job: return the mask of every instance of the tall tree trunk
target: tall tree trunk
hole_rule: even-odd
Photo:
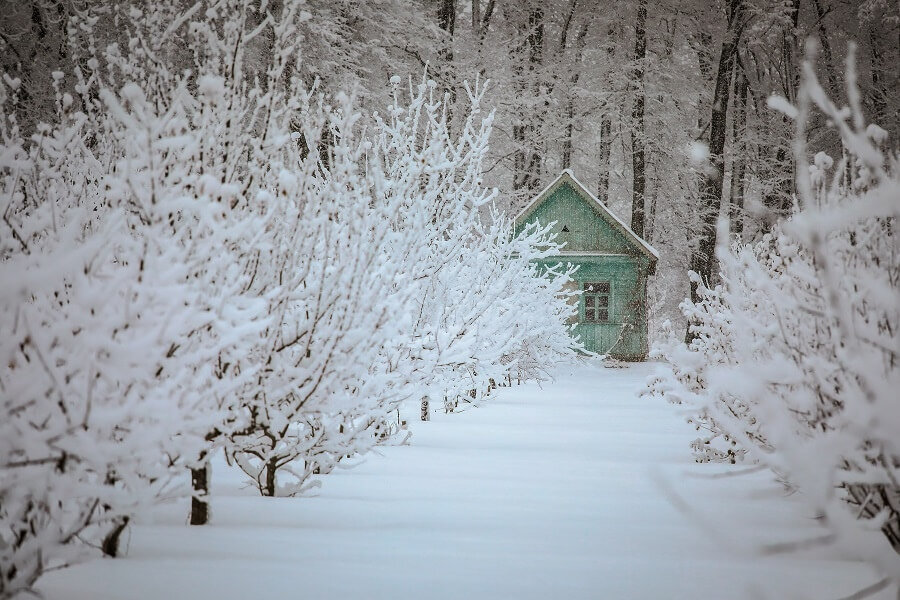
[[[796,178],[793,154],[790,149],[790,140],[787,136],[783,141],[777,142],[778,146],[775,155],[776,171],[779,183],[767,204],[772,214],[765,222],[765,228],[769,229],[781,217],[787,215],[790,211]],[[795,103],[800,79],[800,70],[797,58],[799,47],[798,33],[800,0],[793,0],[789,8],[790,28],[782,32],[782,52],[784,67],[783,96]],[[788,136],[793,132],[792,121],[782,114],[783,132]]]
[[[533,115],[528,127],[530,154],[527,169],[529,189],[535,190],[539,187],[542,175],[542,155],[539,137],[543,114],[539,115]],[[538,6],[530,12],[529,21],[530,26],[529,43],[529,58],[531,75],[539,75],[539,69],[543,62],[544,30],[544,12],[542,7]],[[542,85],[537,77],[534,83],[534,93],[538,95],[542,94]]]
[[[644,65],[647,43],[646,36],[647,0],[639,0],[635,36],[634,69],[632,73],[632,84],[634,88],[634,94],[632,108],[632,118],[633,124],[631,129],[633,192],[632,202],[631,229],[637,235],[643,238],[645,219],[645,196],[646,178],[645,167],[646,139],[644,115],[645,108]]]
[[[785,68],[784,96],[793,103],[796,99],[797,91],[799,85],[800,71],[797,59],[799,48],[798,40],[800,0],[792,0],[788,10],[788,15],[790,19],[790,29],[782,31],[782,41],[783,45],[782,52]]]
[[[438,55],[444,63],[452,62],[453,58],[452,39],[455,31],[456,13],[456,9],[455,0],[440,0],[440,4],[438,10],[438,26],[446,33],[446,37],[438,51]]]
[[[600,168],[598,188],[598,198],[605,203],[608,199],[610,172],[611,140],[611,122],[608,109],[604,107],[604,111],[601,117],[600,146],[599,166]]]
[[[455,78],[453,72],[453,62],[454,58],[453,47],[453,40],[456,18],[456,0],[440,0],[438,12],[438,25],[445,34],[442,44],[437,53],[440,64],[441,76],[444,83],[445,91],[450,94],[450,103],[451,109],[455,100]]]
[[[476,33],[476,62],[479,72],[479,79],[483,80],[486,73],[486,67],[484,63],[484,44],[495,5],[495,0],[488,0],[477,24]],[[473,3],[479,3],[479,0],[473,0]],[[473,16],[473,24],[475,23]]]
[[[565,136],[563,140],[562,155],[562,169],[569,169],[571,166],[573,147],[574,124],[575,118],[575,103],[577,92],[577,85],[580,78],[584,46],[589,24],[586,20],[579,31],[576,41],[576,54],[573,66],[573,72],[569,80],[570,85],[566,92],[565,121]]]
[[[609,99],[606,99],[601,110],[600,143],[599,160],[599,176],[597,197],[602,201],[606,202],[608,199],[610,175],[610,164],[612,140],[611,139],[611,116],[612,111]],[[611,65],[614,52],[614,48],[611,41],[615,36],[615,30],[611,25],[607,31],[607,57]]]
[[[697,273],[703,282],[708,286],[712,283],[716,243],[716,224],[720,210],[723,187],[724,163],[723,154],[727,131],[726,124],[732,70],[743,25],[743,0],[729,0],[727,15],[727,26],[720,53],[714,93],[709,131],[709,156],[713,167],[704,177],[701,183],[700,196],[701,208],[698,227],[694,233],[699,242],[697,251],[691,255],[691,270]],[[696,283],[691,280],[690,287],[691,299],[695,302],[699,300]],[[689,324],[686,336],[686,341],[691,341],[694,335]]]
[[[696,47],[698,66],[701,75],[704,82],[712,82],[712,36],[707,32],[700,32],[697,37]],[[698,121],[697,119],[698,130],[701,131],[700,140],[705,136],[708,140],[708,131],[704,125],[705,121],[702,110],[698,112]]]
[[[887,104],[888,91],[885,84],[886,79],[884,54],[880,46],[878,29],[878,24],[873,23],[869,33],[869,40],[871,48],[871,68],[872,90],[871,98],[872,110],[871,122],[885,128],[889,128]]]
[[[822,48],[824,59],[824,63],[830,92],[833,98],[837,98],[840,92],[838,80],[835,67],[833,53],[825,24],[825,19],[827,12],[822,5],[821,0],[814,0],[817,17],[817,31],[819,40]]]
[[[515,190],[535,190],[540,183],[541,155],[537,139],[538,125],[540,118],[537,109],[532,108],[528,114],[517,115],[517,121],[513,126],[513,139],[516,147],[514,151],[514,174],[513,186]],[[527,66],[520,57],[514,70],[517,81],[516,89],[521,98],[530,93],[534,98],[542,93],[540,82],[536,80],[543,57],[544,29],[543,9],[539,6],[529,10],[527,28],[524,44],[520,44],[518,51],[522,54],[527,54]]]
[[[731,233],[740,239],[743,235],[745,175],[746,165],[745,146],[744,141],[746,121],[748,88],[749,84],[746,76],[739,64],[735,63],[734,68],[734,113],[732,123],[732,171],[730,201],[730,221]]]
[[[203,525],[208,523],[210,518],[209,490],[211,479],[211,464],[205,454],[200,457],[200,466],[195,468],[190,469],[191,474],[192,490],[190,521],[190,525]]]

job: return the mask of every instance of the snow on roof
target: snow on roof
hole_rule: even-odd
[[[577,191],[594,203],[601,213],[607,215],[616,226],[646,254],[654,261],[659,259],[658,251],[636,234],[583,184],[578,180],[570,169],[566,169],[531,200],[527,206],[516,215],[515,222],[520,223],[554,190],[562,183],[566,182],[573,186]]]

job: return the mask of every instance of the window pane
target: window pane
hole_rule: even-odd
[[[586,296],[585,297],[585,305],[588,307],[594,307],[595,305],[595,296],[588,295]]]
[[[597,311],[597,321],[600,322],[608,322],[608,310],[603,309]]]
[[[609,300],[609,296],[603,295],[595,297],[597,298],[597,306],[602,307],[607,307],[608,305]]]
[[[593,292],[594,290],[593,288],[594,284],[592,283],[584,283],[584,288],[585,292]]]
[[[587,322],[591,322],[595,321],[595,311],[592,309],[587,309],[585,312],[585,319]]]

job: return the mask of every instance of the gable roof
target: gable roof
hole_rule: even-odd
[[[515,216],[515,225],[523,223],[528,216],[553,193],[562,185],[568,184],[580,195],[589,201],[597,211],[612,227],[616,229],[637,248],[651,260],[651,269],[659,257],[659,253],[649,244],[639,236],[634,233],[628,226],[611,211],[575,177],[571,170],[565,169],[561,174],[531,200],[526,207]]]

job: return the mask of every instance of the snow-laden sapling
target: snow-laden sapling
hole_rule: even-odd
[[[897,390],[900,385],[900,256],[897,252],[897,218],[900,214],[898,157],[887,150],[885,131],[864,123],[851,55],[847,69],[848,109],[836,108],[816,80],[811,63],[805,63],[797,107],[780,100],[771,105],[796,119],[797,211],[756,244],[719,248],[722,284],[713,290],[702,290],[699,301],[683,305],[697,335],[689,347],[670,346],[666,356],[673,365],[673,378],[655,382],[658,389],[701,408],[692,421],[711,434],[699,447],[701,460],[750,459],[770,468],[799,493],[828,532],[818,543],[834,543],[846,554],[872,563],[883,577],[864,592],[869,593],[900,582],[900,403]],[[847,157],[837,162],[820,152],[810,164],[803,141],[805,120],[815,105],[835,126],[843,141]]]

